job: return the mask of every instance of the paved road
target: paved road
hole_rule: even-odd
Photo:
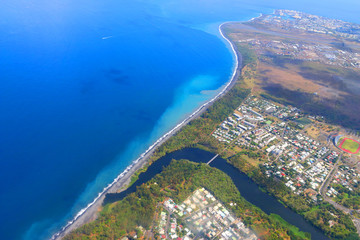
[[[353,210],[339,204],[334,201],[326,195],[327,189],[332,180],[335,173],[337,172],[339,164],[340,164],[343,153],[340,153],[339,158],[332,170],[323,183],[324,184],[320,187],[319,192],[322,196],[324,200],[334,206],[335,208],[340,210],[346,213],[351,215],[352,220],[357,230],[357,232],[360,236],[360,219],[359,219],[352,215]]]
[[[332,179],[334,175],[337,171],[342,158],[343,153],[340,153],[339,157],[333,168],[326,178],[323,183],[319,189],[319,193],[324,196],[326,196],[325,193],[327,189],[327,188],[332,180]]]

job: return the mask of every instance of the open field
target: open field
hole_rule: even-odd
[[[343,42],[328,35],[313,34],[305,32],[293,33],[287,32],[283,29],[267,28],[263,24],[253,23],[231,23],[226,26],[226,31],[238,47],[244,48],[249,47],[256,53],[257,69],[256,73],[252,73],[251,82],[246,83],[254,94],[266,95],[272,100],[295,106],[304,110],[309,114],[322,115],[332,124],[354,129],[360,129],[360,111],[354,111],[360,104],[360,69],[340,66],[335,63],[329,65],[326,52],[339,52],[338,46],[345,44],[349,52],[360,54],[360,47],[359,43],[343,41]],[[302,48],[304,49],[291,52],[293,48]]]

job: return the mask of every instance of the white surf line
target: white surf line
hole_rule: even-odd
[[[238,57],[232,42],[226,38],[222,31],[221,27],[225,24],[230,22],[226,22],[221,24],[218,28],[221,36],[230,44],[232,51],[235,57],[235,67],[232,75],[230,81],[226,85],[221,92],[220,92],[213,98],[201,106],[189,116],[184,120],[168,132],[161,137],[142,154],[135,160],[119,175],[114,179],[112,183],[108,184],[98,195],[95,199],[84,208],[79,211],[74,218],[70,221],[58,232],[51,237],[51,240],[55,240],[80,217],[92,206],[114,185],[129,171],[130,171],[132,167],[142,159],[160,143],[167,137],[172,134],[183,126],[202,110],[210,104],[212,103],[224,94],[228,89],[233,82],[236,81],[235,76],[239,66]]]
[[[260,15],[256,17],[251,18],[248,22],[254,21],[254,20],[263,16],[265,14],[261,13],[260,14]],[[275,9],[273,12],[274,15],[275,11]]]

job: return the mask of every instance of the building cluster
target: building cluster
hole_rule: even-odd
[[[247,99],[244,103],[245,104],[254,109],[258,109],[260,113],[273,116],[279,119],[284,120],[290,117],[297,117],[301,116],[301,112],[298,108],[294,107],[289,107],[285,106],[277,105],[267,100],[260,98],[256,97],[252,97]]]
[[[295,59],[310,61],[315,61],[336,66],[345,67],[360,68],[360,52],[348,47],[345,43],[338,43],[324,44],[319,41],[315,42],[305,42],[293,41],[288,39],[284,40],[271,40],[259,38],[240,39],[240,42],[246,42],[253,46],[260,53],[267,54],[270,52],[276,55],[289,56]],[[345,38],[360,42],[360,25],[346,22],[339,20],[331,19],[295,11],[285,10],[277,10],[272,14],[264,15],[252,21],[257,24],[261,24],[266,26],[284,30],[288,32],[305,31],[315,33],[325,34],[340,38]]]
[[[265,174],[269,177],[275,177],[284,181],[286,186],[290,188],[295,194],[308,193],[311,189],[317,192],[319,191],[326,178],[334,166],[334,163],[338,157],[338,152],[332,151],[322,146],[315,149],[313,147],[311,151],[305,150],[301,147],[297,147],[298,143],[304,147],[303,142],[296,142],[295,145],[288,142],[278,144],[281,146],[273,146],[277,149],[281,149],[280,155],[275,161],[271,161],[264,163]],[[304,140],[305,143],[308,143],[312,140]],[[286,145],[286,148],[282,147]],[[333,159],[330,161],[327,159]]]
[[[335,19],[332,19],[310,14],[289,10],[276,10],[274,14],[266,15],[261,18],[261,21],[289,31],[298,29],[311,32],[318,33],[327,34],[339,37],[346,38],[354,40],[360,40],[360,24],[351,23]]]
[[[221,123],[212,136],[223,142],[224,136],[231,136],[231,141],[224,141],[228,144],[232,144],[244,147],[248,147],[262,151],[268,156],[262,166],[267,177],[281,179],[289,189],[296,194],[304,194],[316,201],[316,196],[327,177],[333,168],[339,157],[339,153],[333,150],[308,136],[300,129],[293,126],[303,125],[295,122],[299,119],[303,119],[307,116],[297,108],[277,105],[259,97],[251,96],[244,101],[244,102],[228,119]]]
[[[157,229],[158,233],[162,236],[166,236],[165,234],[166,230],[168,215],[168,213],[164,211],[163,210],[160,214],[159,223],[157,227]]]
[[[163,203],[164,209],[160,214],[160,220],[157,229],[161,239],[182,239],[186,240],[197,239],[217,239],[230,240],[237,239],[254,240],[258,239],[252,230],[246,227],[240,219],[236,217],[206,189],[202,188],[197,190],[182,203],[177,205],[172,199],[168,199]],[[233,205],[236,203],[232,203],[229,205]],[[184,227],[181,223],[184,223]]]
[[[249,39],[239,40],[239,42],[246,42],[252,46],[255,50],[261,54],[269,53],[270,52],[276,55],[285,56],[289,56],[295,59],[303,60],[308,61],[315,61],[320,62],[325,64],[334,65],[342,67],[347,67],[360,68],[360,53],[352,51],[348,51],[339,49],[338,48],[322,44],[308,43],[303,43],[293,42],[289,40],[284,41],[278,40],[256,39]]]
[[[267,146],[273,145],[279,141],[283,133],[285,126],[285,122],[281,121],[293,117],[299,118],[298,117],[302,116],[298,108],[290,107],[285,107],[274,104],[264,99],[252,98],[246,100],[244,104],[239,107],[234,113],[221,123],[219,127],[214,131],[212,135],[221,142],[229,143],[234,143],[237,145],[244,147],[248,147],[262,149]],[[275,125],[269,118],[265,118],[264,116],[269,116],[278,118],[280,123]],[[271,146],[268,151],[278,150]]]
[[[334,189],[336,185],[340,185],[342,186],[350,192],[354,192],[358,185],[360,180],[360,175],[356,170],[345,165],[341,165],[343,166],[340,166],[335,174],[331,184],[326,193],[327,197],[335,197],[338,195],[338,191]]]
[[[253,107],[246,105],[242,105],[230,116],[224,121],[221,124],[214,132],[212,135],[221,142],[229,143],[235,141],[235,145],[236,144],[240,146],[245,146],[261,148],[276,140],[276,136],[267,128],[266,124],[271,124],[271,121],[265,120],[262,114],[253,109]],[[271,105],[268,111],[273,111]],[[274,108],[276,113],[278,109]],[[260,126],[264,127],[259,129],[259,125]]]
[[[221,123],[220,127],[216,129],[212,135],[217,139],[222,142],[230,143],[236,138],[246,131],[256,128],[258,124],[264,121],[264,119],[261,114],[258,113],[250,108],[245,108],[247,107],[240,106],[240,108],[235,111],[232,116],[229,116],[226,120]]]
[[[159,234],[159,238],[162,239],[175,239],[179,240],[184,239],[192,239],[194,236],[190,230],[182,225],[183,224],[179,223],[177,218],[173,213],[176,205],[174,201],[173,200],[169,198],[163,204],[164,209],[160,212],[159,219],[157,226],[155,227],[155,231]]]

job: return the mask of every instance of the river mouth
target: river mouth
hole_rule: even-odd
[[[317,228],[307,221],[300,215],[283,205],[273,197],[262,191],[257,184],[253,181],[245,174],[241,172],[233,166],[226,162],[226,160],[218,156],[214,161],[211,162],[210,166],[218,169],[229,175],[243,197],[249,202],[258,207],[267,214],[271,214],[272,213],[280,215],[284,220],[297,227],[302,231],[311,233],[311,239],[322,240],[329,239]],[[136,187],[152,179],[156,175],[160,173],[164,168],[168,166],[173,159],[178,160],[184,159],[199,163],[206,163],[215,156],[215,154],[207,151],[196,148],[183,148],[185,149],[178,150],[168,154],[154,162],[147,170],[147,171],[140,174],[138,180],[126,190],[120,193],[111,193],[107,194],[103,204],[105,204],[121,200],[129,194],[136,191]]]

